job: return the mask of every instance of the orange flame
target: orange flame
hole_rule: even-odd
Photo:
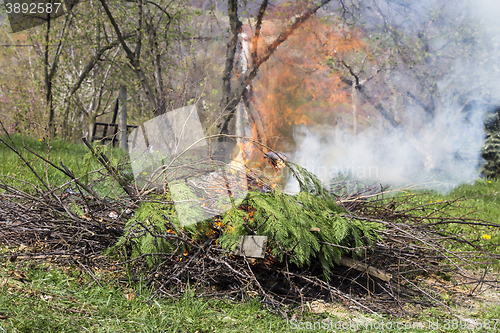
[[[333,28],[318,18],[310,18],[289,37],[287,41],[280,45],[271,58],[260,67],[259,74],[253,84],[255,108],[262,118],[269,144],[273,149],[281,150],[286,148],[285,142],[293,142],[292,134],[294,125],[304,124],[308,125],[322,122],[325,117],[332,118],[331,114],[336,107],[343,106],[347,109],[350,101],[350,93],[345,84],[340,81],[341,74],[332,66],[332,62],[351,52],[362,50],[366,51],[366,47],[361,38],[353,33]],[[284,24],[282,20],[274,20],[264,21],[258,48],[258,54],[263,54],[269,44],[283,29]],[[291,6],[290,12],[293,13],[299,9]],[[254,139],[258,138],[254,124]]]

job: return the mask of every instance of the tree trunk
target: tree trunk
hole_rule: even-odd
[[[49,119],[48,123],[49,135],[52,139],[56,136],[55,113],[53,102],[53,94],[52,89],[53,79],[55,75],[60,54],[61,54],[65,32],[72,18],[72,13],[69,13],[66,17],[64,25],[54,56],[51,66],[49,63],[49,51],[51,23],[51,17],[47,13],[47,26],[45,39],[44,70],[44,77],[46,100],[46,109]]]
[[[352,114],[353,120],[352,118],[353,126],[353,135],[356,136],[357,136],[357,91],[356,82],[357,81],[353,80],[352,87]]]
[[[51,71],[49,63],[49,50],[50,34],[51,24],[50,15],[47,15],[47,23],[45,39],[44,70],[45,102],[46,114],[48,114],[48,123],[49,137],[54,138],[56,133],[55,126],[55,111],[53,107],[52,84],[51,75]]]
[[[223,134],[229,134],[228,131],[229,122],[234,114],[237,106],[240,101],[241,97],[233,95],[231,84],[231,79],[233,71],[235,54],[238,42],[238,36],[241,31],[242,24],[238,17],[238,0],[228,0],[228,13],[230,21],[231,37],[227,44],[226,55],[226,61],[224,71],[222,78],[223,83],[222,88],[222,94],[223,94],[220,105],[221,111],[227,116],[223,117],[225,121],[220,122],[217,127],[218,133]]]
[[[88,124],[88,133],[87,138],[89,142],[92,142],[92,139],[95,133],[93,133],[94,125],[96,121],[96,114],[91,114],[89,115]]]
[[[148,36],[150,48],[153,58],[154,74],[153,72],[155,83],[155,90],[157,98],[157,109],[161,103],[158,101],[164,97],[164,90],[162,73],[161,56],[161,52],[159,51],[159,47],[157,37],[157,28],[154,24],[154,18],[152,18],[149,11],[144,12],[147,21],[145,25]],[[159,110],[159,113],[163,113],[167,110]],[[167,44],[166,48],[168,48],[168,40]],[[170,17],[169,19],[169,25],[170,23]]]
[[[123,48],[129,61],[132,66],[144,89],[150,106],[155,111],[157,107],[157,100],[149,82],[140,65],[140,54],[142,42],[142,20],[143,16],[142,7],[142,1],[138,1],[138,13],[139,17],[138,26],[136,30],[136,47],[134,51],[129,48],[122,33],[105,0],[100,0],[107,15]]]
[[[119,93],[119,107],[118,116],[119,134],[120,148],[128,152],[127,131],[127,91],[126,86],[121,86]]]
[[[98,98],[95,91],[94,94],[95,94],[88,111],[88,127],[89,131],[88,132],[88,141],[92,143],[92,138],[95,134],[94,132],[93,134],[94,123],[96,122],[97,116],[97,100]]]

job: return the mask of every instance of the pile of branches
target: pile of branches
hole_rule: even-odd
[[[488,267],[498,256],[466,235],[451,232],[447,225],[467,225],[472,228],[500,225],[449,215],[466,199],[462,199],[417,205],[411,200],[416,196],[400,195],[387,196],[384,188],[363,186],[354,192],[338,190],[342,183],[338,182],[332,190],[337,204],[344,209],[340,214],[342,218],[377,223],[382,226],[377,240],[360,246],[348,246],[323,242],[322,246],[330,246],[342,250],[343,256],[333,269],[326,269],[323,263],[313,254],[305,264],[298,264],[294,257],[295,246],[273,243],[282,255],[278,258],[270,248],[262,260],[237,255],[219,242],[224,233],[223,216],[217,216],[203,223],[202,237],[186,228],[180,228],[166,215],[163,227],[159,228],[146,218],[134,217],[138,208],[145,203],[154,203],[158,198],[142,192],[120,175],[120,165],[113,165],[104,154],[88,145],[94,157],[102,164],[102,168],[92,172],[115,179],[125,197],[102,197],[88,184],[83,183],[63,162],[57,165],[25,147],[17,147],[11,142],[0,139],[0,144],[4,144],[17,154],[24,165],[36,173],[23,153],[28,152],[60,171],[68,180],[63,186],[52,187],[37,173],[40,184],[28,184],[30,191],[12,186],[7,176],[0,179],[0,245],[8,249],[1,254],[13,261],[52,259],[62,264],[76,264],[90,271],[95,267],[123,265],[133,276],[128,278],[155,288],[152,297],[181,297],[189,286],[198,290],[200,296],[227,297],[236,300],[259,297],[263,303],[285,316],[298,307],[305,311],[307,302],[322,300],[326,302],[340,302],[347,308],[372,313],[388,313],[399,315],[411,312],[410,303],[426,306],[448,306],[441,296],[444,287],[449,293],[450,281],[455,279],[455,284],[472,286],[469,290],[470,294],[496,282],[488,273]],[[315,177],[291,162],[276,154],[299,181],[303,190],[320,197],[325,188]],[[255,187],[272,196],[277,187],[253,170],[246,170]],[[133,253],[147,236],[156,245],[151,252]],[[243,202],[237,209],[250,216],[254,209]],[[161,205],[173,207],[173,202],[163,201]],[[75,205],[83,208],[80,212],[72,209]],[[466,290],[457,288],[457,293]]]
[[[123,233],[124,221],[120,219],[112,219],[107,216],[120,210],[120,205],[106,201],[98,202],[76,195],[70,200],[68,191],[61,196],[56,195],[58,200],[48,196],[38,196],[27,193],[0,180],[0,245],[5,246],[12,261],[21,258],[30,259],[45,259],[50,258],[63,263],[71,263],[78,261],[90,265],[94,265],[103,260],[103,252],[115,243],[117,238]],[[70,211],[69,205],[76,202],[85,203],[88,207],[85,214],[78,216]]]
[[[5,129],[6,140],[0,138],[0,143],[7,147],[19,157],[19,169],[27,168],[39,182],[35,184],[9,175],[0,175],[0,244],[6,248],[11,260],[24,259],[52,259],[61,263],[82,263],[93,266],[104,260],[103,253],[116,242],[117,238],[123,234],[124,222],[133,212],[129,207],[133,204],[130,200],[120,200],[101,197],[92,187],[78,178],[60,161],[59,166],[25,146],[18,148]],[[59,186],[50,185],[48,174],[38,173],[32,158],[25,156],[28,154],[46,164],[47,168],[57,169],[68,180]],[[104,167],[93,172],[96,182],[109,177],[108,170]],[[82,211],[76,211],[71,207],[83,207]]]

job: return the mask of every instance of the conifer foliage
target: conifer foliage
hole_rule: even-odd
[[[310,264],[312,260],[316,259],[320,261],[327,274],[334,265],[339,263],[342,255],[351,252],[360,256],[362,248],[378,239],[376,231],[381,227],[377,223],[369,222],[363,222],[343,216],[346,211],[335,203],[334,196],[317,196],[303,191],[294,196],[278,191],[271,193],[251,192],[246,202],[248,213],[242,214],[242,209],[235,209],[225,214],[223,221],[226,226],[226,232],[218,239],[222,247],[233,250],[237,244],[241,236],[251,234],[268,236],[269,255],[281,262],[288,256],[291,262],[301,266]]]
[[[157,253],[181,253],[191,250],[190,246],[184,242],[182,246],[174,245],[176,238],[172,238],[170,243],[163,235],[173,235],[179,237],[187,237],[197,243],[203,242],[210,238],[217,238],[217,244],[231,255],[244,235],[260,235],[268,237],[268,247],[266,255],[274,262],[282,263],[288,260],[300,267],[309,265],[316,261],[320,263],[324,269],[326,277],[333,266],[339,263],[343,255],[360,256],[364,248],[376,241],[378,237],[377,232],[382,228],[379,223],[357,220],[346,216],[347,210],[337,204],[335,196],[327,191],[317,177],[295,164],[287,161],[286,164],[300,184],[301,192],[296,195],[287,194],[279,189],[269,192],[251,191],[243,202],[222,215],[184,228],[180,226],[168,193],[153,202],[144,203],[127,225],[127,233],[117,244],[115,248],[119,248],[130,240],[133,249],[131,253],[132,257]],[[156,263],[153,256],[148,258],[150,266]]]

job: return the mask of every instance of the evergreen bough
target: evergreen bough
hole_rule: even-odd
[[[242,235],[253,234],[267,236],[270,254],[282,262],[288,254],[291,262],[300,266],[309,265],[313,259],[319,260],[325,271],[325,276],[334,265],[340,263],[342,255],[350,253],[354,256],[362,254],[362,248],[372,243],[378,239],[378,231],[382,228],[379,223],[356,220],[345,216],[348,212],[337,204],[334,196],[327,191],[316,177],[299,166],[288,162],[287,164],[292,170],[302,189],[298,195],[289,195],[278,190],[268,193],[250,192],[245,203],[251,211],[252,218],[244,211],[240,209],[233,209],[224,215],[223,222],[226,227],[224,234],[217,240],[221,246],[229,250],[234,250]],[[354,251],[347,250],[350,248],[359,248]]]
[[[326,277],[333,266],[340,263],[342,255],[360,256],[364,247],[378,240],[378,231],[383,227],[379,223],[364,221],[346,217],[347,211],[337,204],[335,196],[328,192],[318,178],[299,166],[290,162],[285,162],[300,184],[300,193],[296,195],[287,194],[278,189],[267,193],[252,190],[241,204],[224,213],[222,217],[207,220],[181,229],[171,198],[169,194],[154,197],[155,202],[143,203],[136,212],[135,217],[128,222],[125,234],[113,248],[117,249],[126,244],[132,245],[132,257],[153,253],[174,253],[180,254],[189,249],[189,245],[184,244],[177,246],[166,238],[153,236],[137,223],[139,221],[156,235],[164,235],[168,233],[179,235],[180,230],[197,242],[201,242],[210,237],[218,236],[217,244],[229,251],[234,251],[243,235],[262,235],[268,237],[268,253],[280,262],[287,260],[299,266],[310,265],[315,259],[324,267]],[[153,265],[159,262],[153,257],[148,257],[148,264]]]

